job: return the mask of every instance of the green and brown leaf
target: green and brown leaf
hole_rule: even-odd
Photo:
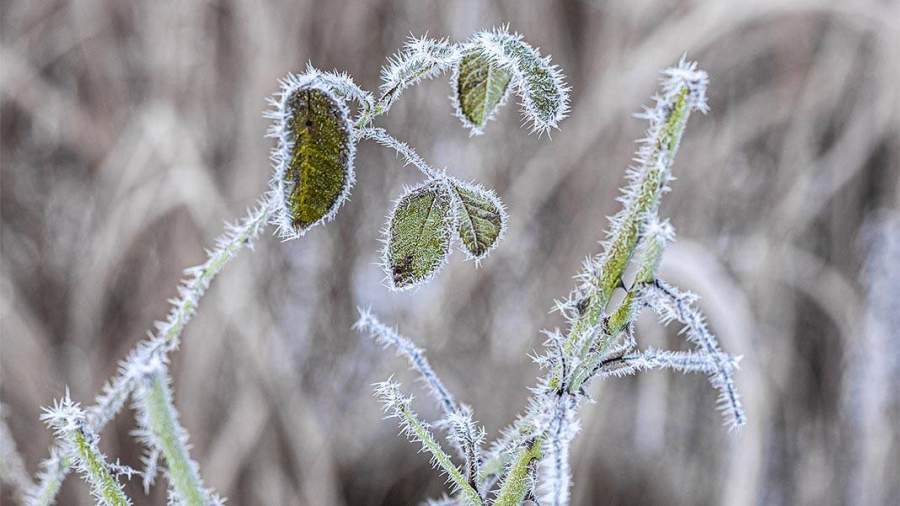
[[[396,289],[405,289],[416,285],[430,278],[443,264],[449,252],[452,198],[445,182],[438,180],[432,180],[413,189],[401,198],[394,209],[390,218],[385,256],[385,265],[392,287]]]

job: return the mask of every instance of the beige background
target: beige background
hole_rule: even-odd
[[[897,504],[898,483],[873,475],[861,496],[854,480],[868,469],[851,456],[864,442],[850,401],[862,396],[850,379],[872,356],[897,361],[898,349],[869,350],[864,344],[867,283],[859,274],[870,245],[860,230],[882,209],[897,209],[900,198],[900,8],[893,1],[636,1],[594,2],[284,1],[0,1],[0,132],[2,136],[2,394],[7,419],[31,473],[46,454],[51,435],[38,421],[39,410],[70,387],[74,398],[87,403],[123,357],[167,307],[182,269],[203,260],[203,248],[265,189],[270,170],[262,109],[278,78],[307,64],[349,71],[366,89],[376,89],[380,64],[412,33],[463,39],[476,30],[506,21],[563,67],[573,88],[573,114],[548,141],[519,129],[518,104],[509,104],[483,137],[471,138],[452,115],[446,78],[410,90],[381,123],[435,165],[495,187],[512,214],[508,238],[478,270],[457,253],[436,281],[417,291],[391,295],[380,283],[378,232],[393,198],[419,177],[387,151],[368,142],[358,150],[358,185],[335,222],[289,244],[265,235],[254,254],[243,253],[216,282],[174,359],[176,399],[207,482],[234,504],[410,504],[442,492],[441,479],[382,416],[369,386],[393,373],[418,397],[416,409],[430,419],[437,413],[402,362],[351,331],[356,305],[369,305],[428,350],[435,368],[460,399],[471,404],[492,437],[520,411],[537,371],[525,355],[542,342],[538,330],[562,325],[558,314],[547,314],[554,299],[566,295],[582,259],[595,251],[643,123],[631,117],[655,90],[657,71],[687,53],[711,74],[710,114],[692,117],[674,172],[678,177],[662,208],[680,234],[663,265],[663,276],[697,293],[726,350],[745,356],[739,378],[751,424],[739,435],[727,435],[714,408],[715,394],[701,377],[657,373],[595,385],[573,453],[574,504]],[[125,410],[102,435],[104,451],[134,465],[141,450],[130,437],[134,413]],[[881,414],[860,423],[876,431],[875,446],[886,451],[883,477],[900,475],[897,425]],[[662,329],[649,317],[639,328],[644,344],[683,346],[675,328]],[[69,478],[60,503],[89,504],[86,486]],[[145,498],[136,479],[127,489],[137,504],[164,504],[164,485]],[[897,384],[865,386],[892,393],[896,407]]]

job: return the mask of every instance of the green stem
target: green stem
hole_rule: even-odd
[[[587,305],[581,316],[572,324],[566,344],[567,353],[572,352],[577,343],[582,343],[578,355],[583,363],[589,354],[602,352],[616,334],[604,328],[596,339],[589,335],[596,329],[607,309],[614,290],[621,285],[622,278],[634,254],[648,217],[656,208],[690,112],[688,101],[689,87],[683,86],[674,99],[673,104],[653,143],[653,151],[646,159],[640,171],[641,177],[633,186],[633,196],[617,219],[618,223],[606,250],[601,264],[599,280],[591,292],[587,294]],[[577,392],[582,385],[573,383],[568,388],[569,392]]]
[[[141,408],[144,412],[145,422],[153,437],[154,442],[158,445],[165,459],[169,478],[177,494],[184,504],[192,506],[203,506],[209,502],[208,495],[204,488],[195,463],[191,461],[184,439],[184,431],[177,419],[177,413],[172,401],[172,394],[163,368],[153,373],[147,378],[142,397]]]
[[[127,506],[131,504],[124,492],[121,485],[110,471],[103,455],[97,450],[96,445],[92,444],[81,429],[77,429],[72,432],[72,441],[83,471],[89,481],[93,486],[98,500],[109,506]]]
[[[517,506],[522,504],[531,490],[532,480],[531,475],[534,465],[541,456],[541,439],[537,438],[519,451],[504,480],[497,498],[493,506]]]
[[[447,473],[451,481],[457,486],[468,503],[477,506],[483,505],[481,496],[469,483],[465,476],[453,463],[450,457],[441,447],[429,431],[410,408],[403,405],[400,409],[400,413],[412,432],[434,459],[438,466]]]

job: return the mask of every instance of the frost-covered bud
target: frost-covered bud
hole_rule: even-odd
[[[313,226],[333,219],[337,211],[346,200],[355,181],[353,164],[356,146],[347,106],[334,92],[329,80],[314,70],[302,75],[290,75],[281,82],[281,90],[271,102],[276,108],[267,115],[275,121],[269,134],[279,140],[272,156],[275,167],[272,190],[276,203],[276,209],[273,218],[283,239],[292,239],[302,235]]]

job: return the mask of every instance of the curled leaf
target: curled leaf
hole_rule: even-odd
[[[475,37],[473,44],[481,48],[502,66],[510,69],[513,74],[518,92],[522,99],[524,114],[531,122],[534,131],[544,132],[556,127],[561,120],[568,114],[569,108],[568,88],[565,83],[563,75],[559,68],[551,63],[549,57],[543,57],[539,52],[524,41],[520,35],[510,33],[505,29],[501,28],[490,32],[482,32]]]
[[[283,83],[281,100],[276,104],[278,108],[272,115],[276,120],[272,133],[279,138],[279,145],[273,157],[276,163],[276,174],[273,182],[279,206],[276,216],[281,234],[284,238],[293,238],[303,234],[313,226],[333,218],[337,210],[347,198],[355,178],[353,167],[355,148],[347,107],[314,75],[301,77],[291,76]]]
[[[480,260],[486,256],[497,244],[505,231],[507,218],[503,205],[494,193],[479,186],[452,180],[451,187],[454,194],[454,206],[457,219],[456,231],[461,243],[471,259]]]
[[[457,113],[466,127],[470,128],[474,135],[482,134],[482,129],[493,116],[500,105],[505,102],[512,78],[512,73],[496,59],[479,47],[475,46],[464,53],[455,69],[453,78],[454,92],[452,96]]]
[[[431,278],[445,262],[449,254],[450,232],[452,224],[451,204],[452,199],[446,184],[443,180],[433,179],[412,189],[399,199],[391,214],[386,232],[386,245],[383,262],[391,287],[395,289],[406,289],[417,285]]]

